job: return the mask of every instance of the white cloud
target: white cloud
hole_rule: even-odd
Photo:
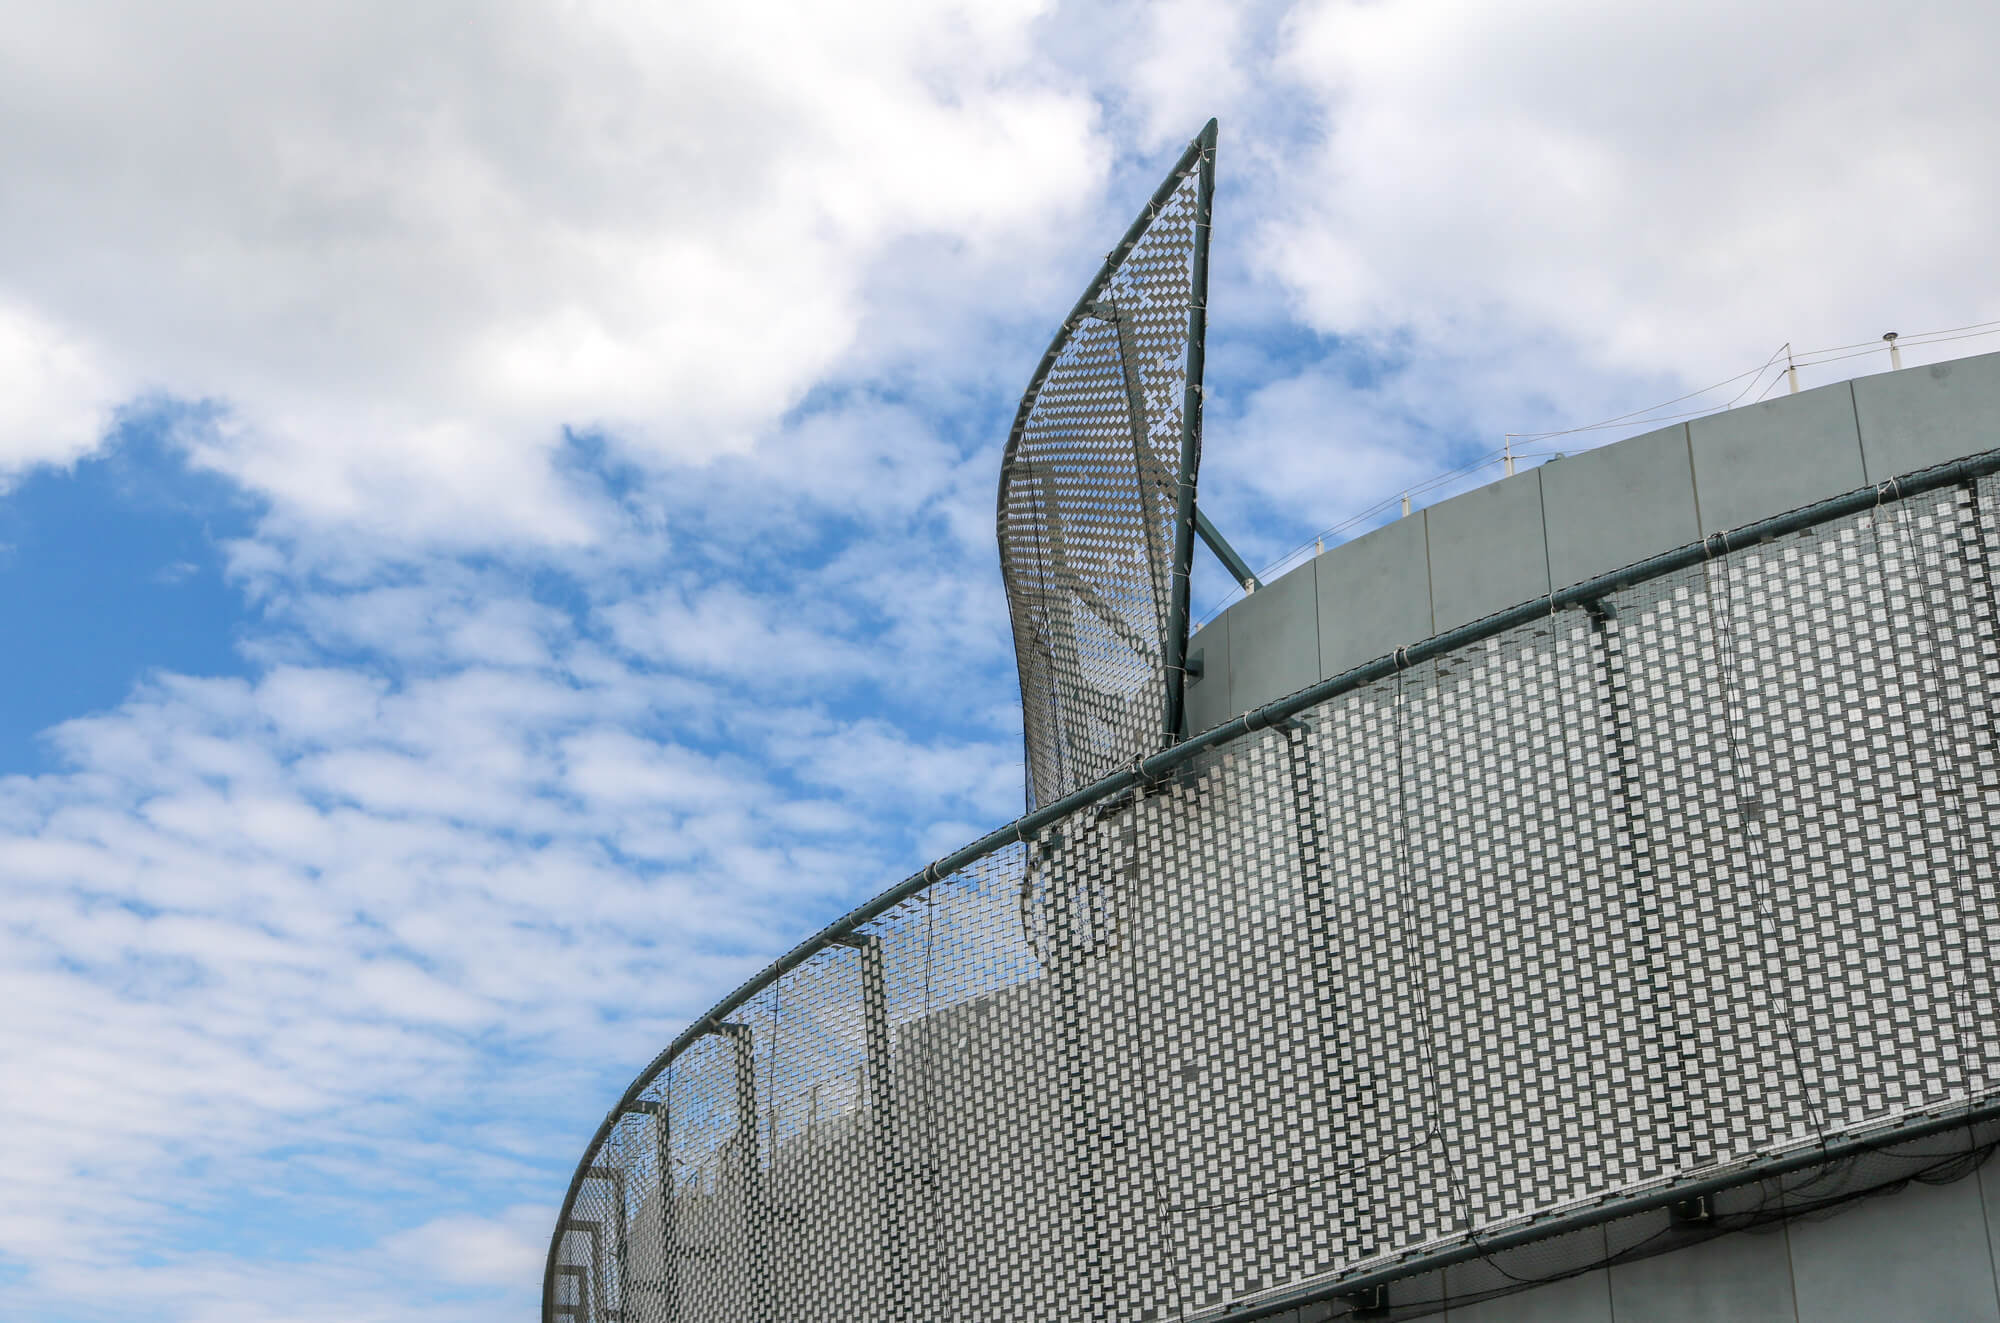
[[[22,306],[8,301],[4,286],[0,288],[0,409],[0,482],[34,463],[64,464],[96,448],[108,426],[116,400],[111,382],[88,345]]]
[[[590,496],[567,487],[548,466],[564,425],[610,428],[635,455],[686,456],[738,451],[854,351],[874,267],[911,239],[960,244],[967,267],[987,274],[1049,244],[1049,220],[1089,196],[1107,164],[1090,99],[1035,61],[1036,3],[874,7],[742,4],[702,15],[630,3],[397,6],[308,3],[246,15],[235,5],[158,6],[101,0],[24,14],[0,42],[0,112],[17,128],[0,145],[11,205],[0,211],[0,239],[11,255],[0,304],[37,307],[69,333],[11,311],[0,323],[0,381],[55,363],[34,413],[9,426],[1,458],[64,458],[91,445],[90,417],[150,386],[225,405],[223,421],[193,439],[198,456],[292,510],[385,534],[587,542],[597,535]]]
[[[451,1281],[472,1284],[501,1284],[538,1289],[549,1228],[556,1212],[552,1207],[522,1205],[507,1209],[495,1217],[451,1216],[438,1218],[391,1238],[384,1246],[393,1255],[407,1260],[413,1271],[438,1274]]]
[[[1986,158],[2000,124],[2000,97],[1983,54],[2000,41],[2000,10],[1967,1],[1884,12],[1850,0],[1838,4],[1615,6],[1555,0],[1501,7],[1429,2],[1370,4],[1323,0],[1295,11],[1281,65],[1329,126],[1322,145],[1301,158],[1285,214],[1268,224],[1261,256],[1315,327],[1370,338],[1412,331],[1426,343],[1462,344],[1471,335],[1560,333],[1599,371],[1677,370],[1695,381],[1751,365],[1787,339],[1804,349],[1864,340],[1883,330],[1933,330],[2000,317],[2000,295],[1965,275],[2000,212],[2000,185]]]

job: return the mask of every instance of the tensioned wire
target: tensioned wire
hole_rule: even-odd
[[[828,926],[737,989],[679,1035],[638,1077],[600,1125],[567,1189],[545,1267],[544,1310],[552,1319],[559,1257],[588,1169],[595,1163],[612,1131],[671,1064],[755,996],[842,937],[929,890],[944,879],[1010,845],[1032,841],[1047,828],[1076,812],[1162,782],[1203,754],[1290,719],[1330,699],[1554,613],[1592,603],[1607,595],[1813,526],[2000,472],[2000,450],[1993,450],[1819,502],[1678,548],[1521,604],[1454,630],[1411,644],[1242,715],[1157,754],[1147,756],[1054,803],[1038,809],[939,860]]]

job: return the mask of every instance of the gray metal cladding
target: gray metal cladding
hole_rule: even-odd
[[[1999,874],[1999,480],[1989,475],[1879,502],[1638,580],[1327,696],[1280,725],[1242,732],[1162,776],[1076,808],[840,929],[704,1021],[630,1093],[584,1161],[552,1247],[544,1318],[630,1323],[760,1320],[1197,1320],[1253,1317],[1316,1294],[1315,1320],[1354,1312],[1346,1286],[1436,1266],[1432,1298],[1391,1283],[1389,1302],[1413,1313],[1579,1270],[1669,1234],[1665,1197],[1790,1170],[1790,1208],[1910,1174],[1888,1159],[1832,1158],[1879,1135],[1989,1109],[2000,1091]]]
[[[1167,743],[1180,700],[1189,540],[1182,488],[1195,480],[1188,390],[1203,323],[1195,291],[1207,238],[1206,209],[1213,126],[1185,154],[1062,327],[1021,403],[1003,462],[996,514],[1002,572],[1011,616],[1023,699],[1029,802],[1044,805]]]

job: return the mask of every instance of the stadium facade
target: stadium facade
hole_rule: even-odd
[[[1194,540],[1213,125],[1185,154],[1064,324],[1025,397],[1007,449],[997,516],[1024,695],[1030,811],[837,921],[721,1002],[659,1055],[611,1110],[572,1179],[549,1250],[544,1323],[842,1320],[1609,1319],[2000,1320],[2000,1178],[1982,1163],[2000,1136],[2000,884],[1994,842],[2000,806],[2000,354],[1873,376],[1683,423],[1501,479],[1328,550],[1188,634],[1186,580]]]

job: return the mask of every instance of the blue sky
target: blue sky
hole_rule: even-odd
[[[0,592],[12,626],[0,673],[0,1313],[64,1320],[441,1320],[530,1316],[553,1206],[604,1107],[677,1028],[807,931],[1020,809],[1018,702],[990,522],[999,451],[1015,401],[1052,328],[1182,143],[1212,114],[1222,120],[1203,505],[1257,565],[1520,434],[1589,424],[1755,370],[1788,340],[1800,352],[2000,320],[1991,271],[2000,103],[1985,65],[2000,36],[1991,6],[1797,6],[1374,3],[696,7],[633,3],[243,6],[83,1],[16,12],[0,30]],[[1807,385],[1887,367],[1876,355],[1808,358]],[[1914,345],[1912,364],[2000,347],[1975,338]],[[1204,559],[1196,608],[1219,605],[1228,587]]]

